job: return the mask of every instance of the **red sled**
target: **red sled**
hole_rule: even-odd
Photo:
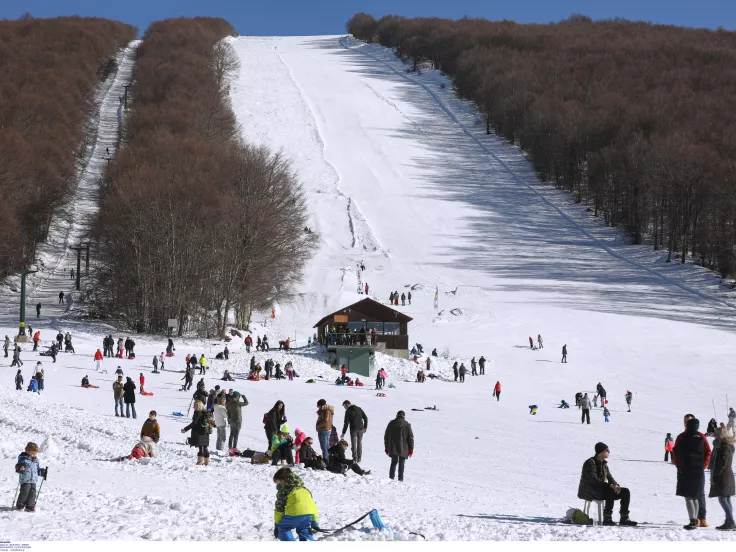
[[[152,396],[155,394],[152,392],[141,392],[141,395],[148,396]]]
[[[383,393],[377,393],[376,396],[379,397],[385,397],[387,396]]]
[[[166,353],[166,355],[164,356],[168,357],[172,357],[176,355],[172,352],[173,353]]]

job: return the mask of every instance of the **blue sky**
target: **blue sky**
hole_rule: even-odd
[[[559,20],[573,13],[583,13],[595,19],[616,17],[693,27],[700,27],[736,29],[736,0],[620,0],[603,2],[598,0],[392,0],[198,0],[0,0],[0,18],[16,19],[26,11],[37,17],[68,15],[96,16],[119,20],[136,25],[142,33],[150,22],[171,17],[203,15],[223,17],[232,23],[240,34],[255,35],[296,35],[339,34],[344,32],[344,23],[355,12],[364,11],[378,17],[392,13],[409,17],[430,16],[457,18],[464,16],[542,23]]]

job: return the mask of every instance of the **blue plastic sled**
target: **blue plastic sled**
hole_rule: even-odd
[[[173,416],[184,417],[184,414],[180,412],[172,412],[172,414]]]

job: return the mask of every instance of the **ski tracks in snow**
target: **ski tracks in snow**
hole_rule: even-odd
[[[352,236],[351,248],[367,252],[382,252],[382,248],[371,226],[363,215],[354,199],[348,196],[341,190],[340,185],[342,178],[338,170],[328,159],[326,153],[326,146],[320,120],[315,110],[297,80],[291,68],[281,54],[277,54],[280,62],[286,69],[290,79],[300,96],[304,104],[311,115],[313,124],[313,134],[321,149],[323,161],[329,169],[333,176],[333,187],[336,195],[346,201],[346,210],[349,226]]]
[[[385,60],[374,54],[365,50],[366,44],[352,38],[354,45],[349,45],[346,37],[341,37],[339,41],[340,45],[347,50],[354,51],[371,59],[381,64],[405,81],[420,87],[428,94],[437,105],[464,134],[468,137],[487,155],[493,158],[511,177],[516,183],[527,188],[549,207],[555,210],[563,219],[596,245],[605,251],[613,258],[646,272],[665,284],[677,287],[683,291],[697,296],[706,300],[736,309],[736,305],[732,302],[703,292],[686,285],[658,272],[638,262],[615,250],[599,238],[593,235],[561,208],[545,196],[538,188],[519,176],[508,164],[477,137],[460,119],[441,97],[425,83],[398,70]]]

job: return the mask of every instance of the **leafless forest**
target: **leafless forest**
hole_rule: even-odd
[[[74,182],[75,165],[84,154],[86,141],[85,122],[93,107],[90,102],[95,88],[114,66],[116,51],[135,37],[136,28],[123,23],[94,18],[63,17],[54,19],[36,19],[25,17],[20,20],[0,20],[0,273],[4,274],[34,261],[37,244],[45,239],[52,216],[62,204]]]
[[[159,21],[151,25],[144,35],[135,68],[132,101],[124,131],[124,147],[119,150],[107,176],[95,236],[98,243],[96,303],[103,311],[122,318],[143,331],[161,331],[170,317],[179,319],[179,331],[192,326],[209,335],[225,331],[228,312],[235,312],[241,325],[246,325],[254,308],[265,306],[287,293],[298,279],[314,235],[305,232],[306,217],[301,188],[286,158],[262,148],[256,148],[241,142],[229,99],[229,80],[238,68],[238,59],[223,37],[235,34],[231,25],[222,19],[198,18]]]
[[[634,243],[646,243],[668,252],[668,259],[691,260],[729,276],[736,275],[736,154],[736,33],[612,20],[594,22],[584,16],[574,16],[557,24],[527,25],[478,19],[447,20],[432,18],[410,19],[389,15],[378,20],[361,12],[348,21],[347,30],[357,38],[390,47],[416,71],[426,62],[451,77],[459,95],[474,102],[486,119],[487,130],[509,139],[529,153],[540,178],[572,193],[608,224],[625,228]]]

